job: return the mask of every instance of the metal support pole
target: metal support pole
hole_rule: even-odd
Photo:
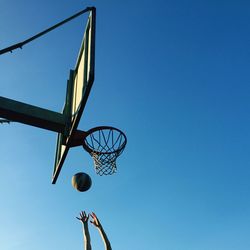
[[[7,119],[11,121],[14,121],[41,128],[52,131],[60,133],[65,133],[66,118],[63,114],[45,109],[24,103],[13,100],[0,96],[0,117]]]
[[[32,41],[38,38],[55,29],[64,24],[81,15],[94,9],[96,8],[92,7],[87,7],[87,8],[81,11],[66,19],[47,29],[35,35],[30,38],[18,43],[1,50],[0,51],[0,55],[5,54],[3,53],[11,52],[16,49],[18,48],[22,49],[23,46]]]

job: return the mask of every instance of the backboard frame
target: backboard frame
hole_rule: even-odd
[[[65,104],[63,110],[63,114],[66,118],[66,122],[65,131],[62,133],[58,133],[57,139],[54,168],[52,178],[52,184],[55,184],[59,175],[69,150],[72,145],[73,139],[76,132],[86,104],[94,81],[95,63],[95,41],[96,19],[96,10],[93,6],[90,11],[90,12],[82,42],[76,63],[75,69],[70,71],[70,75],[67,84],[67,88],[66,99]],[[80,91],[82,91],[80,101],[77,103],[80,105],[75,105],[76,95],[80,94],[79,93],[79,89],[77,88],[78,72],[82,62],[84,67],[83,72],[83,83],[82,90],[80,87]],[[84,62],[81,61],[84,59]]]

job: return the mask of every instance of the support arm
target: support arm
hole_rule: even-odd
[[[0,117],[10,120],[41,128],[56,132],[64,133],[66,121],[66,117],[63,114],[45,109],[17,101],[0,96]]]

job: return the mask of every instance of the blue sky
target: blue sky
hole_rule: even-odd
[[[250,218],[250,136],[249,101],[250,93],[249,78],[250,6],[249,1],[165,1],[161,0],[127,1],[82,1],[76,0],[32,1],[28,0],[20,1],[0,0],[0,48],[4,48],[27,38],[88,6],[97,6],[96,55],[96,78],[79,129],[86,130],[99,125],[110,125],[120,128],[127,134],[128,142],[127,148],[118,160],[118,173],[112,176],[100,177],[95,175],[92,159],[80,148],[71,149],[56,185],[50,184],[54,160],[56,133],[16,123],[1,126],[0,163],[1,167],[0,184],[0,248],[6,250],[83,249],[81,225],[75,218],[81,210],[95,211],[103,223],[114,249],[125,250],[147,250],[152,249],[169,250],[246,250],[250,248],[249,230]],[[60,112],[63,106],[69,70],[74,67],[87,17],[80,17],[19,50],[0,56],[0,95],[6,97]],[[93,182],[92,188],[86,193],[76,192],[71,185],[71,177],[78,171],[88,172]],[[91,227],[92,249],[103,249],[101,240],[95,229]]]

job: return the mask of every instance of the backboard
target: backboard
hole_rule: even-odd
[[[67,123],[66,124],[64,133],[58,133],[57,138],[55,161],[52,179],[52,184],[55,184],[59,175],[64,162],[70,147],[74,135],[76,131],[85,107],[92,86],[94,81],[95,55],[95,35],[96,13],[96,8],[91,8],[90,14],[86,26],[85,31],[80,49],[76,63],[75,69],[70,71],[69,78],[67,82],[66,101],[63,110],[63,114],[66,118]]]

